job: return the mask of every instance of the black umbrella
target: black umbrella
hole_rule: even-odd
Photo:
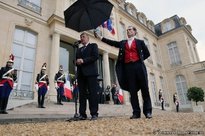
[[[65,26],[72,29],[77,31],[80,32],[88,30],[97,28],[100,25],[105,21],[110,18],[110,16],[113,6],[108,0],[79,0],[73,4],[67,9],[64,12],[65,22]]]

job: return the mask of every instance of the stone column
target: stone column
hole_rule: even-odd
[[[106,89],[107,85],[108,85],[112,84],[110,82],[110,74],[109,61],[108,52],[103,52],[103,75],[104,89]]]
[[[50,64],[49,75],[50,89],[48,93],[49,95],[49,100],[56,101],[57,101],[56,98],[56,92],[54,84],[54,77],[57,72],[59,68],[59,58],[60,42],[60,34],[55,32],[54,32],[52,36],[51,54],[50,55]]]

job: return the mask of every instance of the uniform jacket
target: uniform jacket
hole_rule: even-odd
[[[118,80],[120,87],[124,90],[128,90],[128,88],[126,84],[126,80],[125,75],[126,74],[124,70],[124,66],[125,47],[127,40],[117,41],[110,40],[105,38],[103,38],[102,41],[112,46],[114,46],[118,48],[119,48],[119,52],[117,61],[116,66],[116,72]],[[137,51],[140,59],[140,61],[142,64],[144,71],[145,75],[147,73],[146,70],[146,68],[144,64],[144,60],[148,58],[150,55],[150,53],[143,40],[135,39],[137,47]]]
[[[39,73],[39,74],[37,74],[37,78],[36,78],[37,83],[40,83],[42,81],[46,83],[46,86],[49,85],[49,79],[48,79],[48,75],[45,76],[44,78],[42,78],[45,74]],[[41,78],[42,78],[42,79]],[[41,79],[41,80],[40,79]]]
[[[65,75],[62,74],[63,74],[58,72],[58,73],[56,73],[54,81],[55,80],[55,82],[61,81],[65,83],[66,82]],[[63,76],[62,75],[63,75]],[[61,78],[60,78],[61,77]]]
[[[57,82],[57,84],[59,87],[64,85],[66,82],[65,75],[59,72],[57,73],[56,74],[54,80],[56,84]]]
[[[12,71],[11,69],[13,68],[9,67],[5,66],[7,67],[2,67],[0,71],[0,84],[5,84],[3,83],[8,82],[11,87],[13,88],[13,85],[14,83],[17,79],[17,72],[13,69]],[[12,72],[8,72],[10,69],[11,71]]]
[[[82,47],[77,50],[76,56],[76,60],[80,58],[82,58],[84,63],[80,65],[77,65],[77,76],[83,75],[84,76],[98,76],[97,59],[98,61],[98,48],[97,44],[93,43],[89,43],[83,51]]]

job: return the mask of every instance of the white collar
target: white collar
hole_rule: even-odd
[[[90,43],[88,41],[88,43],[84,45],[83,43],[83,47],[88,47],[86,46]]]
[[[130,41],[133,41],[135,37],[131,37],[126,40]]]

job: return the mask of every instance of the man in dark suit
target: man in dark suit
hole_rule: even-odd
[[[119,48],[119,53],[117,62],[116,67],[116,71],[119,83],[121,88],[130,92],[132,109],[133,109],[133,115],[129,118],[132,119],[136,119],[141,117],[140,112],[141,114],[141,110],[139,104],[138,96],[137,92],[141,89],[142,96],[143,100],[143,112],[146,118],[152,118],[152,108],[150,96],[149,92],[148,83],[147,71],[144,62],[144,60],[148,58],[150,55],[149,51],[144,42],[144,41],[135,38],[135,36],[137,32],[136,28],[132,26],[129,26],[127,30],[127,34],[128,38],[127,40],[117,41],[110,40],[102,37],[97,33],[95,33],[95,36],[100,39],[104,42],[112,46]]]
[[[81,41],[80,41],[83,46],[84,47],[79,48],[76,53],[77,76],[79,91],[79,104],[80,102],[79,111],[80,114],[79,119],[81,120],[85,120],[87,117],[86,110],[86,106],[87,98],[89,102],[89,106],[91,117],[92,115],[91,120],[96,120],[98,116],[98,99],[97,90],[98,92],[97,85],[97,81],[98,71],[97,67],[98,53],[98,48],[97,44],[93,43],[89,43],[89,37],[86,33],[82,33],[80,36]]]

